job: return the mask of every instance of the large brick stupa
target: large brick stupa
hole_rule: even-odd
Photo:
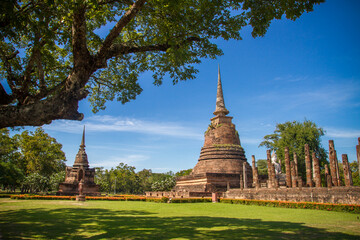
[[[95,168],[89,168],[89,164],[87,155],[85,151],[85,127],[84,127],[81,144],[78,153],[77,153],[73,167],[66,167],[66,172],[65,181],[59,185],[59,189],[58,194],[63,195],[75,195],[79,194],[79,183],[82,182],[83,184],[83,195],[100,195],[99,186],[95,184],[94,180],[95,174]]]
[[[232,122],[232,117],[227,116],[229,112],[226,108],[224,100],[221,79],[219,69],[218,76],[218,80],[216,104],[216,108],[214,112],[215,117],[211,118],[211,123],[205,133],[205,140],[204,145],[201,150],[200,156],[196,165],[189,176],[178,177],[174,190],[177,192],[221,192],[225,191],[229,188],[243,188],[250,187],[252,183],[252,169],[248,163],[241,145],[239,135],[235,128],[235,126]],[[188,194],[194,196],[197,194]]]

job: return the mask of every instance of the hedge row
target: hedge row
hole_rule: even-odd
[[[292,208],[303,209],[312,209],[332,211],[343,212],[347,212],[359,214],[360,212],[360,205],[350,204],[338,204],[324,203],[302,202],[277,201],[263,200],[236,199],[228,199],[224,198],[219,200],[222,203],[240,204],[247,205],[265,206],[274,207]]]
[[[0,194],[0,198],[10,198],[12,194]]]
[[[238,199],[231,199],[221,198],[220,203],[240,204],[247,205],[265,206],[274,207],[292,208],[303,209],[313,209],[322,210],[343,212],[347,212],[359,214],[360,212],[360,205],[344,204],[317,203],[307,202],[298,202],[278,201],[260,200]],[[106,197],[86,196],[86,200],[95,200],[118,201],[141,201],[152,202],[165,203],[169,202],[174,203],[185,203],[208,202],[212,202],[211,198],[173,198],[169,199],[168,197],[156,198],[148,198],[139,196],[131,195],[125,195],[127,196],[111,197]],[[38,199],[43,200],[75,200],[77,196],[54,196],[32,195],[11,195],[11,199],[27,199],[34,200]]]

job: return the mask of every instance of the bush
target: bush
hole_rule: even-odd
[[[311,209],[322,210],[342,212],[347,212],[359,214],[360,212],[360,205],[350,204],[338,204],[324,203],[302,202],[275,201],[265,200],[259,200],[237,199],[227,199],[224,198],[220,199],[221,204],[222,203],[240,204],[247,205],[265,206],[272,207],[296,208],[301,209]]]
[[[210,202],[212,201],[211,198],[174,198],[170,201],[173,203],[189,203],[206,202]]]

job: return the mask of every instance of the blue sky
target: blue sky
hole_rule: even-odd
[[[72,165],[81,140],[82,126],[86,124],[86,149],[91,166],[110,168],[123,162],[136,167],[137,171],[147,168],[157,172],[176,171],[195,167],[204,140],[203,134],[206,130],[215,107],[217,76],[217,66],[220,64],[225,102],[238,132],[248,160],[254,155],[259,159],[266,159],[266,148],[257,148],[264,136],[273,132],[276,124],[295,120],[302,121],[307,118],[326,130],[326,134],[322,139],[322,145],[328,150],[328,140],[333,138],[339,159],[346,152],[351,162],[356,159],[355,147],[360,134],[360,1],[342,1],[330,0],[325,3],[315,7],[315,11],[304,15],[295,22],[288,20],[274,21],[265,37],[255,39],[251,37],[249,28],[243,29],[243,41],[230,41],[216,40],[217,44],[224,50],[224,55],[215,60],[204,59],[198,66],[199,72],[195,80],[186,81],[173,86],[169,77],[160,88],[152,85],[151,73],[142,75],[140,82],[144,91],[136,100],[124,105],[117,102],[108,102],[106,110],[95,114],[91,114],[91,108],[86,100],[81,101],[79,111],[85,113],[83,122],[58,120],[43,128],[61,143],[67,158],[67,165]]]

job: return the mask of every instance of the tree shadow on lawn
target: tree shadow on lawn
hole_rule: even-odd
[[[259,219],[242,219],[200,216],[166,217],[151,216],[152,212],[131,210],[127,211],[114,211],[103,209],[87,209],[63,208],[52,210],[37,208],[38,209],[15,210],[4,211],[0,213],[0,233],[4,239],[36,239],[40,238],[45,239],[180,239],[178,238],[187,239],[359,239],[359,236],[355,236],[342,233],[329,232],[323,229],[316,228],[305,226],[300,223],[296,223],[272,221],[263,221]]]

